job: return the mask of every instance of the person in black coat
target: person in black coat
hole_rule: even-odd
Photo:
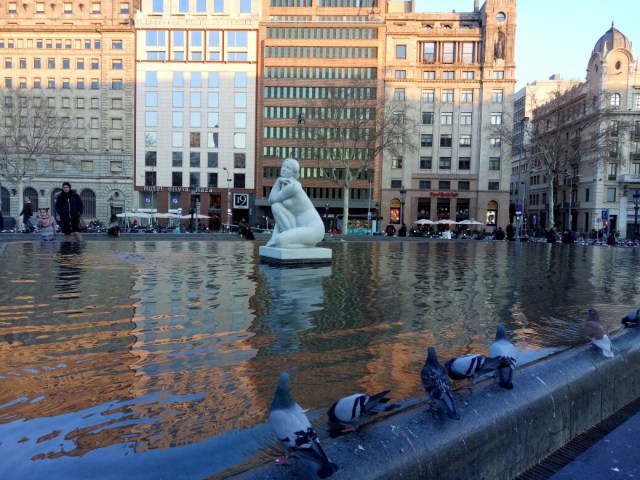
[[[31,202],[29,197],[25,197],[23,207],[19,215],[23,216],[23,225],[26,232],[33,232],[34,228],[29,219],[33,216],[33,205]]]
[[[82,241],[80,230],[80,220],[83,213],[83,204],[81,199],[75,190],[72,190],[69,182],[64,182],[62,186],[63,191],[56,197],[55,208],[55,212],[58,219],[58,225],[65,236],[63,241],[70,241],[72,233],[78,242]]]

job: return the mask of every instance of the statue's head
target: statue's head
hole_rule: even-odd
[[[292,158],[286,158],[283,162],[281,169],[281,177],[292,177],[299,180],[300,173],[300,169],[298,161]]]

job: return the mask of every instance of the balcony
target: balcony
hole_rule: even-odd
[[[640,183],[640,174],[623,174],[625,175],[621,175],[621,177],[620,182],[624,184],[625,183]]]

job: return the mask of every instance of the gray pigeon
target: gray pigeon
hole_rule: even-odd
[[[449,417],[458,420],[460,419],[455,407],[451,388],[451,384],[444,367],[439,364],[435,348],[429,346],[428,351],[427,358],[421,372],[421,377],[423,386],[428,395],[435,403],[438,408],[445,409]]]
[[[489,357],[501,357],[505,359],[508,364],[496,367],[496,374],[499,385],[504,388],[509,389],[513,388],[512,377],[513,379],[513,372],[517,366],[517,352],[515,346],[507,338],[503,324],[498,324],[496,328],[496,334],[494,342],[491,345],[489,349]]]
[[[586,335],[594,346],[599,347],[605,357],[615,357],[611,347],[611,342],[607,334],[607,331],[605,326],[601,320],[598,313],[595,309],[592,308],[587,311],[587,318],[585,324],[585,329]]]
[[[621,322],[624,326],[624,328],[626,328],[640,325],[640,309],[630,311],[626,316],[622,318]]]
[[[449,359],[445,362],[444,366],[450,378],[454,380],[461,380],[467,378],[471,379],[470,385],[473,385],[478,378],[488,374],[493,374],[496,369],[501,368],[509,367],[510,363],[508,359],[504,357],[497,357],[493,358],[478,354],[467,354],[459,357]]]
[[[282,372],[279,381],[271,407],[269,415],[269,423],[276,436],[286,450],[286,456],[279,464],[286,465],[289,456],[297,456],[313,463],[317,468],[317,473],[320,478],[328,477],[338,470],[338,466],[329,460],[321,446],[316,432],[311,425],[303,409],[295,402],[291,396],[288,373]]]
[[[389,398],[385,397],[390,393],[390,389],[371,396],[364,394],[354,394],[340,399],[331,406],[327,413],[330,420],[335,423],[340,423],[348,426],[343,430],[343,433],[355,430],[359,425],[360,421],[365,417],[376,415],[378,413],[387,412],[399,407],[399,404],[388,404]]]

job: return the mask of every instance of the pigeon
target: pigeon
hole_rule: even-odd
[[[338,466],[329,460],[321,446],[316,432],[310,423],[304,411],[293,399],[290,391],[289,374],[283,371],[280,376],[279,383],[271,407],[269,415],[269,423],[276,436],[283,446],[286,452],[285,458],[278,463],[282,465],[287,465],[289,456],[296,456],[309,461],[317,467],[317,473],[320,478],[327,478],[338,470]]]
[[[335,423],[339,423],[347,425],[343,433],[354,431],[359,425],[361,419],[365,417],[376,415],[378,413],[387,412],[399,407],[399,404],[388,404],[389,398],[385,397],[390,393],[390,389],[371,396],[364,394],[354,394],[340,399],[331,406],[327,413],[330,420]]]
[[[622,318],[621,322],[624,326],[624,328],[627,328],[632,326],[636,326],[640,325],[640,309],[636,309],[638,310],[631,311],[624,317]]]
[[[601,349],[604,356],[609,358],[614,357],[614,354],[611,347],[611,342],[608,336],[605,326],[601,320],[598,313],[595,309],[592,308],[587,311],[587,319],[585,323],[585,327],[586,335],[593,345]]]
[[[422,383],[425,390],[431,399],[435,402],[438,407],[447,411],[447,415],[453,419],[459,420],[460,418],[457,412],[454,404],[450,381],[447,375],[445,368],[439,364],[435,348],[429,346],[428,351],[427,358],[421,372]]]
[[[512,381],[513,373],[517,365],[517,352],[515,346],[510,342],[506,336],[505,330],[503,324],[498,324],[496,328],[496,334],[494,342],[491,345],[489,349],[489,356],[493,358],[497,357],[501,357],[506,360],[506,365],[498,366],[496,369],[496,374],[499,385],[504,388],[508,389],[512,389],[513,385]]]
[[[471,378],[471,384],[475,384],[477,378],[490,373],[493,373],[496,369],[509,367],[510,363],[508,359],[502,356],[493,358],[478,354],[467,354],[460,357],[452,358],[447,360],[444,365],[450,378],[454,380],[461,380],[467,378]]]

